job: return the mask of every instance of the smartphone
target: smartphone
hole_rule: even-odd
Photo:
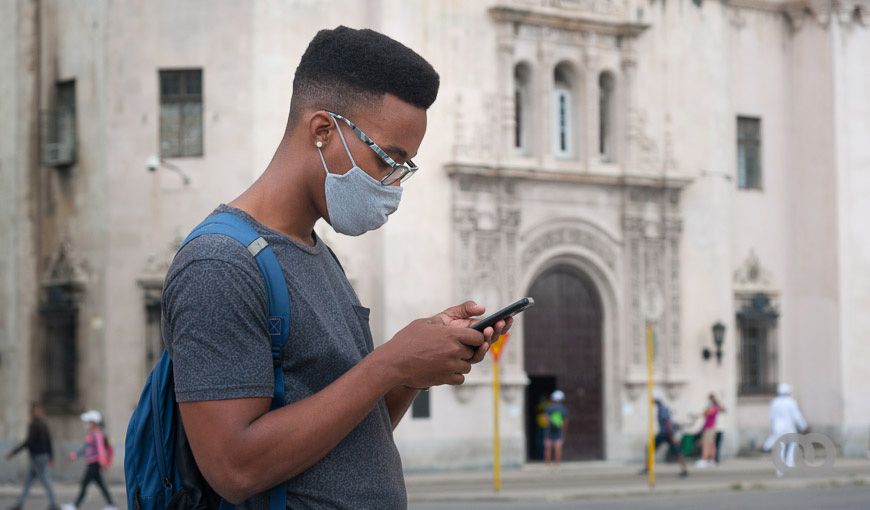
[[[513,316],[535,305],[533,298],[529,297],[524,297],[472,325],[471,328],[481,332],[483,332],[485,328],[493,326],[498,322]]]

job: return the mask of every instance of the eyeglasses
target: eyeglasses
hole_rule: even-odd
[[[387,176],[380,180],[381,185],[388,186],[397,182],[404,183],[419,169],[410,159],[404,164],[399,164],[394,160],[367,135],[350,120],[338,114],[326,111],[327,113],[335,119],[340,120],[349,126],[359,138],[371,148],[392,170]]]

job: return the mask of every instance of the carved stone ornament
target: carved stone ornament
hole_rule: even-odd
[[[156,275],[163,278],[168,270],[176,253],[180,247],[183,239],[180,235],[176,235],[166,246],[163,250],[148,257],[143,273],[147,275]]]
[[[762,266],[754,250],[750,250],[749,254],[742,264],[734,273],[733,279],[735,287],[739,289],[746,288],[770,288],[772,285],[772,277],[770,272]]]
[[[510,7],[535,11],[556,13],[561,11],[567,14],[598,14],[614,16],[618,16],[622,15],[626,12],[627,4],[624,0],[500,0],[497,5],[508,8]]]
[[[139,287],[143,289],[146,304],[155,304],[160,303],[165,276],[177,251],[184,239],[179,235],[176,235],[165,247],[164,249],[148,257],[146,261],[144,269],[137,281]]]
[[[633,108],[628,112],[628,121],[627,138],[637,156],[635,163],[640,171],[647,173],[653,173],[661,167],[659,146],[649,133],[646,110]]]
[[[522,267],[528,267],[530,263],[542,253],[558,246],[580,246],[593,252],[605,263],[610,270],[614,271],[617,257],[616,251],[612,246],[613,242],[603,235],[590,228],[585,228],[578,225],[564,225],[557,228],[544,231],[525,243],[527,247],[523,252],[521,258]]]
[[[476,385],[470,384],[466,383],[458,386],[454,386],[454,394],[458,402],[462,404],[466,404],[470,402],[474,396]]]
[[[656,369],[661,371],[666,378],[681,365],[681,280],[680,243],[682,224],[679,215],[679,190],[652,186],[628,186],[625,191],[626,198],[624,214],[622,223],[626,257],[628,313],[627,322],[630,350],[630,364],[634,367],[643,367],[646,350],[646,324],[651,325],[655,340]]]
[[[845,27],[855,25],[867,27],[870,22],[870,0],[793,0],[784,6],[783,10],[794,31],[800,30],[807,20],[814,21],[824,28],[834,21]]]
[[[43,280],[43,286],[65,286],[78,291],[82,290],[87,282],[88,278],[88,271],[85,263],[79,260],[75,253],[71,239],[67,238],[59,244],[56,250],[50,257],[46,265],[46,269]]]

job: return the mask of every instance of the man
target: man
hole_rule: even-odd
[[[173,358],[175,390],[183,422],[196,462],[209,484],[228,502],[259,508],[269,488],[287,482],[287,508],[392,509],[407,506],[401,461],[391,433],[421,388],[444,384],[461,384],[473,365],[483,358],[493,337],[507,330],[511,321],[502,321],[481,333],[467,327],[485,308],[469,301],[436,315],[414,321],[375,350],[368,322],[369,310],[361,305],[337,261],[312,228],[321,217],[340,233],[356,236],[381,227],[398,207],[402,182],[417,169],[413,163],[426,129],[426,111],[436,98],[440,77],[417,53],[380,33],[343,27],[320,31],[310,43],[295,73],[288,125],[273,158],[261,177],[237,199],[217,210],[234,214],[251,224],[271,246],[283,270],[291,301],[291,334],[282,355],[286,405],[270,412],[273,389],[273,368],[265,314],[266,292],[256,262],[244,247],[218,234],[196,238],[177,254],[167,275],[163,294],[164,336]]]
[[[44,416],[43,408],[39,402],[31,402],[31,418],[26,439],[18,446],[7,454],[7,459],[11,459],[26,447],[30,457],[30,467],[26,476],[22,492],[12,509],[19,510],[23,507],[34,479],[39,479],[45,489],[49,502],[49,509],[58,509],[51,481],[49,477],[47,468],[54,463],[51,437]]]
[[[679,476],[684,477],[688,476],[686,461],[680,449],[675,437],[675,430],[670,410],[664,402],[664,395],[661,390],[655,389],[653,395],[653,399],[657,409],[657,418],[659,430],[654,439],[654,452],[658,450],[661,445],[667,443],[670,453],[676,457],[681,469]],[[640,473],[647,474],[648,458],[648,445],[645,449],[646,459],[644,466]]]
[[[770,450],[778,439],[783,435],[800,432],[807,432],[807,423],[799,408],[797,401],[792,397],[792,389],[789,384],[781,383],[777,387],[777,396],[771,400],[770,411],[770,419],[771,433],[764,445],[764,450]],[[784,465],[794,467],[794,458],[795,442],[789,442],[783,446],[781,453]],[[781,477],[783,473],[777,469],[776,474]]]
[[[544,452],[545,463],[548,464],[552,461],[558,466],[561,460],[563,443],[568,422],[568,411],[564,404],[565,393],[558,389],[553,391],[550,397],[551,401],[545,410],[548,425],[546,430],[544,439],[545,453]]]

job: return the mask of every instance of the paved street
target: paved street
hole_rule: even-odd
[[[870,508],[870,486],[850,486],[848,487],[739,492],[733,491],[721,493],[668,496],[656,495],[644,497],[638,496],[600,500],[581,500],[554,502],[466,502],[420,503],[410,505],[410,510],[500,510],[504,509],[529,510],[545,509],[550,510],[613,510],[632,509],[655,510],[725,510],[742,509],[775,510],[861,510]]]
[[[584,462],[566,464],[557,469],[539,464],[529,464],[520,469],[504,472],[502,490],[497,495],[492,491],[490,474],[482,472],[407,475],[406,479],[410,501],[414,503],[439,503],[503,501],[520,502],[598,500],[632,497],[647,498],[650,493],[645,477],[637,475],[638,466],[607,462]],[[866,459],[837,459],[833,474],[811,478],[776,478],[770,458],[761,457],[752,459],[729,459],[717,468],[699,470],[690,468],[690,476],[685,479],[677,477],[678,470],[676,465],[662,465],[657,468],[658,478],[655,490],[655,498],[716,492],[732,494],[751,493],[762,491],[786,491],[829,486],[850,487],[870,487],[870,462]],[[865,507],[870,509],[870,496]]]
[[[780,490],[730,491],[707,494],[635,496],[628,497],[585,500],[532,502],[528,501],[513,502],[507,501],[473,502],[466,501],[431,503],[411,503],[410,510],[499,510],[503,509],[530,510],[544,509],[549,510],[611,510],[632,509],[655,510],[728,510],[737,509],[782,510],[856,510],[870,508],[870,486],[846,486],[840,487]],[[26,508],[42,510],[48,503],[39,491],[35,498],[31,498]],[[83,506],[83,510],[97,510],[103,507],[94,493],[88,502]],[[7,507],[14,503],[14,497],[10,495],[0,496],[0,506]],[[119,501],[122,493],[118,492]]]

